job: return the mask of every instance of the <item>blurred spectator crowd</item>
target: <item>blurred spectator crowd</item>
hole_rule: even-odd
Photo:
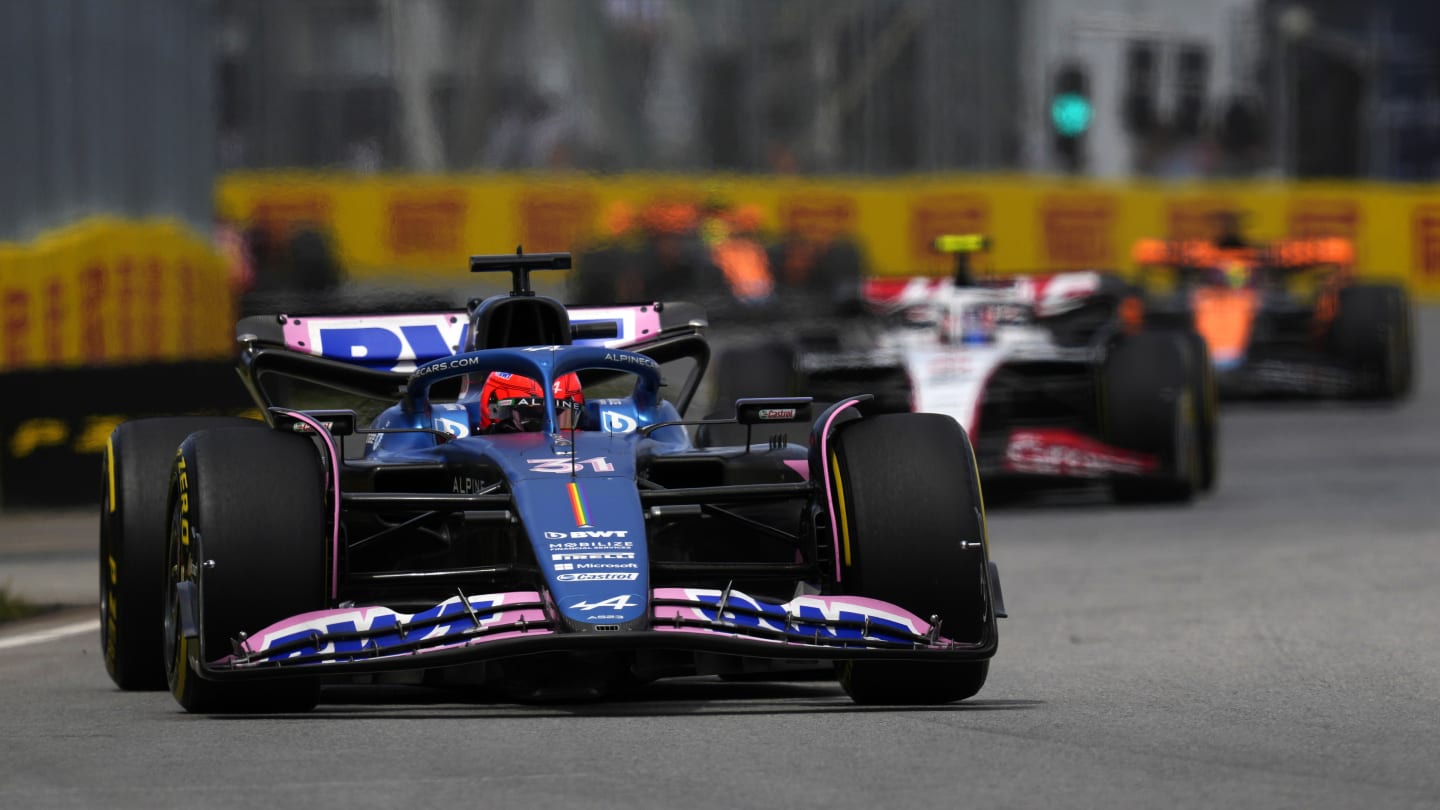
[[[718,317],[759,316],[783,308],[803,308],[812,315],[842,315],[854,311],[860,303],[866,264],[858,245],[842,235],[796,231],[777,233],[765,230],[763,212],[756,206],[711,199],[697,203],[658,200],[642,207],[624,202],[613,203],[604,216],[601,238],[579,249],[567,296],[572,304],[592,306],[626,302],[685,299],[703,303]]]

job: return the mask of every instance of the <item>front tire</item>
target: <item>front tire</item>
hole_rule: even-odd
[[[1102,368],[1104,400],[1102,411],[1106,436],[1111,445],[1155,457],[1158,467],[1152,474],[1115,476],[1111,486],[1117,502],[1189,502],[1203,486],[1202,436],[1195,410],[1196,399],[1191,390],[1194,360],[1185,339],[1172,333],[1155,332],[1126,337],[1113,347]]]
[[[236,417],[172,417],[135,420],[123,423],[112,432],[103,457],[99,549],[99,573],[101,641],[107,672],[120,689],[129,691],[160,690],[166,687],[163,651],[165,560],[169,472],[180,443],[193,432],[218,427],[266,428],[262,422]]]
[[[950,416],[924,413],[875,416],[844,424],[837,430],[831,465],[842,533],[842,590],[897,605],[923,618],[940,617],[942,635],[961,643],[980,644],[994,638],[994,617],[990,597],[984,508],[972,449],[963,428]],[[865,704],[936,704],[962,700],[978,693],[987,678],[988,661],[946,662],[849,661],[840,666],[840,683],[855,702]]]
[[[1340,359],[1365,377],[1368,384],[1357,393],[1364,397],[1393,400],[1408,396],[1413,380],[1413,331],[1409,299],[1403,288],[1395,285],[1361,284],[1342,289],[1339,294],[1338,309],[1333,327],[1333,346]]]
[[[308,712],[319,700],[319,681],[314,678],[224,682],[204,680],[197,668],[200,660],[213,661],[232,653],[232,640],[286,618],[327,606],[327,567],[324,470],[313,442],[302,436],[269,431],[207,430],[191,436],[181,445],[172,476],[165,670],[172,694],[188,712]],[[182,610],[194,617],[198,637],[186,635]]]
[[[1211,492],[1217,483],[1219,469],[1218,428],[1218,391],[1208,345],[1198,332],[1190,330],[1179,334],[1189,350],[1189,383],[1192,407],[1196,425],[1196,440],[1198,444],[1199,474],[1198,487],[1201,492]]]

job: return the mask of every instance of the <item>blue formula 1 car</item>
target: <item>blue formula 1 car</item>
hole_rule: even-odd
[[[668,676],[833,672],[856,702],[937,704],[971,697],[981,689],[997,644],[996,618],[1005,615],[996,570],[988,557],[985,521],[973,452],[963,429],[948,415],[870,413],[866,396],[847,397],[813,418],[808,398],[740,399],[733,420],[751,434],[742,446],[696,446],[685,412],[708,362],[703,313],[685,304],[571,310],[530,290],[531,270],[569,267],[567,254],[473,257],[472,270],[512,272],[513,292],[474,302],[467,312],[344,317],[253,316],[239,322],[239,369],[266,419],[170,418],[133,421],[116,428],[107,451],[101,534],[102,638],[108,672],[122,689],[167,688],[192,712],[305,711],[317,705],[323,681],[491,686],[517,700],[588,698]]]

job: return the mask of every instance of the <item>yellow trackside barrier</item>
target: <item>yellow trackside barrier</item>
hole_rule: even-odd
[[[1046,270],[1097,267],[1133,270],[1129,252],[1136,239],[1207,236],[1210,213],[1223,207],[1244,212],[1250,236],[1260,242],[1290,236],[1340,235],[1355,241],[1361,275],[1405,279],[1417,295],[1440,301],[1440,192],[1435,187],[1369,183],[1214,182],[1185,185],[1004,176],[952,175],[877,179],[650,175],[546,175],[360,176],[320,173],[263,172],[228,174],[217,184],[217,206],[228,218],[283,230],[305,222],[329,230],[352,279],[394,281],[397,273],[428,283],[455,281],[470,253],[511,251],[518,244],[533,252],[575,249],[604,233],[619,206],[637,209],[661,200],[747,204],[760,212],[765,230],[849,234],[861,245],[877,275],[946,274],[953,260],[934,248],[934,238],[947,234],[988,234],[993,246],[976,264],[1000,270]]]
[[[43,236],[29,244],[0,244],[0,372],[29,368],[51,368],[227,357],[232,351],[235,308],[225,265],[209,244],[171,220],[135,222],[95,218]]]

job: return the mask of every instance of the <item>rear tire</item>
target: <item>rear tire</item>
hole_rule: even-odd
[[[1201,434],[1191,388],[1194,371],[1192,356],[1185,339],[1172,333],[1141,333],[1123,340],[1111,350],[1102,370],[1105,401],[1102,411],[1107,439],[1115,447],[1155,456],[1159,466],[1153,475],[1113,477],[1111,490],[1118,502],[1188,502],[1202,486],[1203,470]]]
[[[837,430],[831,463],[837,471],[834,486],[842,494],[839,519],[848,529],[848,554],[842,549],[842,588],[846,593],[873,598],[900,606],[922,618],[941,617],[941,634],[960,643],[980,643],[995,636],[990,597],[983,502],[972,449],[963,428],[950,416],[922,413],[872,416],[845,424]],[[977,694],[986,681],[989,661],[957,662],[849,661],[840,665],[840,683],[855,702],[865,704],[937,704],[961,700]]]
[[[102,493],[100,519],[99,568],[101,639],[106,669],[114,683],[123,690],[160,690],[166,687],[164,655],[164,600],[168,476],[180,443],[191,433],[209,428],[228,427],[266,428],[262,422],[235,417],[174,417],[135,420],[123,423],[112,432],[102,462]]]
[[[1180,333],[1182,339],[1190,350],[1189,384],[1196,424],[1196,436],[1200,468],[1198,486],[1201,491],[1208,492],[1213,490],[1217,481],[1219,469],[1218,430],[1218,391],[1214,375],[1213,363],[1205,339],[1197,332],[1191,330]]]
[[[166,673],[172,694],[188,712],[308,712],[319,700],[319,680],[312,677],[246,682],[205,681],[194,666],[201,655],[210,662],[232,653],[232,642],[241,632],[252,633],[284,618],[324,608],[328,600],[324,469],[312,439],[273,431],[207,430],[191,436],[181,445],[172,480],[166,631]],[[180,619],[181,581],[190,583],[199,639],[185,637]]]
[[[1361,284],[1342,289],[1332,334],[1334,349],[1342,361],[1369,378],[1370,385],[1357,392],[1360,396],[1382,399],[1399,399],[1409,394],[1413,379],[1413,336],[1411,308],[1406,292],[1397,285]]]

